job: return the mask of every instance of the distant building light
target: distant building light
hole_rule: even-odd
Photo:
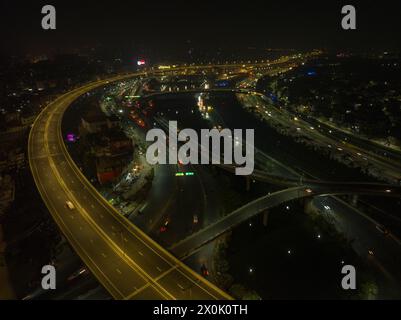
[[[146,64],[145,60],[141,59],[137,60],[137,65],[140,66],[145,65]]]

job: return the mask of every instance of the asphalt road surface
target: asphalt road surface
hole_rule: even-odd
[[[61,134],[61,120],[65,109],[78,97],[88,91],[119,78],[99,81],[72,91],[62,96],[52,103],[39,115],[32,128],[29,140],[29,159],[34,179],[41,195],[53,217],[66,237],[88,267],[105,288],[117,299],[231,299],[228,295],[190,269],[161,247],[114,210],[81,174],[67,153]],[[66,201],[71,201],[75,207],[72,211],[66,205]]]

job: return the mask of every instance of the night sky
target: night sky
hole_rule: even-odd
[[[234,49],[240,47],[259,47],[307,49],[313,48],[342,49],[399,49],[401,45],[401,1],[338,1],[334,0],[316,1],[288,1],[284,0],[270,1],[228,1],[224,0],[204,1],[140,1],[136,0],[126,1],[60,1],[50,0],[44,1],[0,0],[2,17],[1,24],[3,54],[67,52],[79,48],[100,45],[110,48],[123,50],[138,46],[159,50],[173,51],[177,48],[194,45],[212,51],[220,47]],[[357,10],[357,31],[345,31],[341,29],[341,7],[346,4],[353,4]],[[41,7],[45,4],[55,5],[57,12],[57,31],[41,30]]]

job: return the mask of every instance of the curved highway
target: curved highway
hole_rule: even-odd
[[[115,299],[231,299],[231,297],[192,270],[155,242],[120,214],[104,199],[84,176],[68,154],[61,132],[61,123],[64,112],[75,99],[89,91],[112,82],[136,76],[143,76],[147,73],[137,73],[94,82],[64,94],[46,107],[36,119],[30,133],[28,147],[29,161],[34,180],[45,203],[62,232],[91,271]],[[294,199],[323,194],[377,194],[389,196],[401,196],[401,187],[377,184],[357,183],[339,183],[305,180],[300,187],[296,179],[287,179],[270,175],[264,172],[255,170],[251,178],[281,185],[296,187],[280,191],[258,199],[236,210],[224,218],[183,240],[170,249],[179,257],[185,257],[196,249],[249,218],[269,208]],[[68,208],[67,201],[72,202],[74,209]],[[226,171],[234,169],[222,166]]]
[[[134,76],[134,74],[98,81],[81,87],[63,95],[46,107],[36,119],[30,132],[28,148],[29,162],[35,182],[42,197],[55,221],[72,246],[99,281],[115,299],[230,299],[232,298],[182,263],[118,213],[95,189],[79,170],[67,152],[61,133],[61,122],[64,112],[73,101],[86,92],[111,82]],[[71,201],[75,208],[71,210],[66,206],[66,201]]]
[[[389,187],[386,185],[363,183],[334,183],[316,182],[290,188],[275,192],[259,198],[237,209],[216,222],[180,241],[169,249],[177,256],[181,258],[186,258],[200,247],[211,241],[245,221],[269,209],[292,200],[313,196],[324,195],[357,194],[366,195],[376,195],[396,197],[401,197],[401,187]]]

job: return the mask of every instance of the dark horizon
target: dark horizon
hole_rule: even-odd
[[[364,3],[353,1],[333,1],[329,3],[313,1],[298,2],[282,1],[247,2],[245,5],[227,1],[194,3],[189,4],[181,1],[151,3],[135,1],[115,1],[111,4],[88,1],[82,2],[74,1],[28,2],[7,0],[1,2],[3,40],[3,54],[49,54],[74,52],[87,48],[102,46],[108,50],[128,52],[134,50],[141,52],[152,51],[167,53],[200,48],[207,51],[253,47],[258,48],[278,48],[304,50],[315,48],[334,50],[346,49],[360,51],[371,49],[384,50],[397,50],[401,48],[399,33],[401,23],[399,18],[400,4],[388,1],[380,4]],[[341,29],[341,7],[346,4],[354,4],[357,12],[357,30],[346,31]],[[41,7],[46,4],[55,5],[57,12],[57,30],[41,30]]]

